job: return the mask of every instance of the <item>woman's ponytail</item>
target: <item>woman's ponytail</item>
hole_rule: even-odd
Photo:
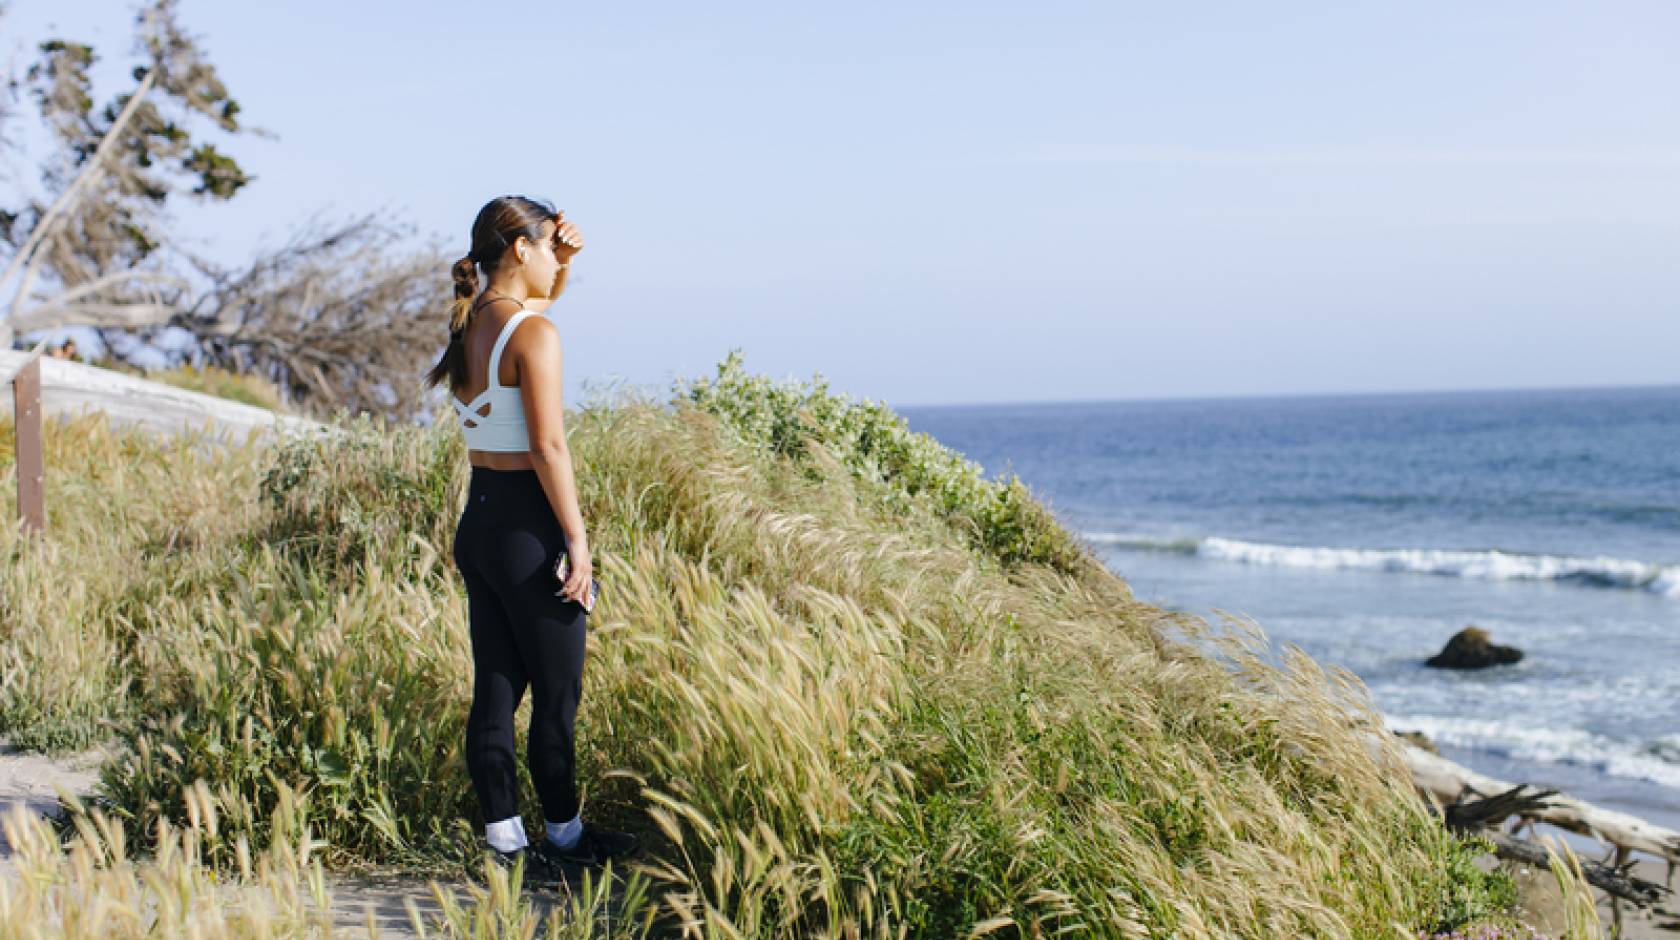
[[[478,293],[478,275],[476,263],[470,253],[456,262],[451,269],[454,297],[451,304],[448,345],[439,361],[426,375],[427,386],[433,388],[447,377],[451,390],[458,388],[467,380],[467,364],[463,335],[471,318],[473,299]]]

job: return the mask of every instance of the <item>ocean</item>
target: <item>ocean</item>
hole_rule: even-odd
[[[1130,584],[1138,598],[1217,622],[1221,611],[1253,619],[1275,646],[1293,643],[1320,663],[1343,665],[1361,678],[1392,729],[1424,731],[1451,759],[1500,778],[1543,785],[1680,829],[1680,387],[1643,388],[919,407],[897,408],[910,424],[979,463],[989,477],[1013,471]],[[1454,633],[1472,623],[1526,654],[1520,663],[1467,673],[1422,666]]]

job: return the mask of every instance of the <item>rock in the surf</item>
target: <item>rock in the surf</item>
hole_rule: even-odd
[[[1518,662],[1523,658],[1523,652],[1517,648],[1490,643],[1488,632],[1472,625],[1460,631],[1450,639],[1440,653],[1426,661],[1425,665],[1438,668],[1475,669]]]

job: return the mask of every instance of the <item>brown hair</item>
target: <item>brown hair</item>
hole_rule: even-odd
[[[493,275],[511,245],[521,234],[534,243],[541,239],[543,224],[556,218],[556,210],[546,202],[522,196],[501,196],[490,200],[480,209],[473,223],[471,237],[472,247],[468,254],[455,262],[451,269],[454,288],[449,327],[450,340],[442,356],[425,377],[426,387],[435,387],[447,377],[451,391],[459,389],[467,380],[466,353],[463,336],[475,313],[473,303],[479,288],[478,269],[482,268],[486,279]]]

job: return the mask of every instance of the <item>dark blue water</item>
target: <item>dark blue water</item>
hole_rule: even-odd
[[[1392,727],[1425,730],[1476,770],[1551,785],[1657,819],[1680,822],[1680,387],[1661,388],[902,408],[908,422],[981,464],[989,476],[1015,472],[1124,576],[1139,597],[1216,621],[1220,611],[1253,618],[1275,644],[1293,643],[1320,661],[1348,667],[1363,679]],[[1453,633],[1472,622],[1527,653],[1518,665],[1471,674],[1431,670],[1420,665]]]

